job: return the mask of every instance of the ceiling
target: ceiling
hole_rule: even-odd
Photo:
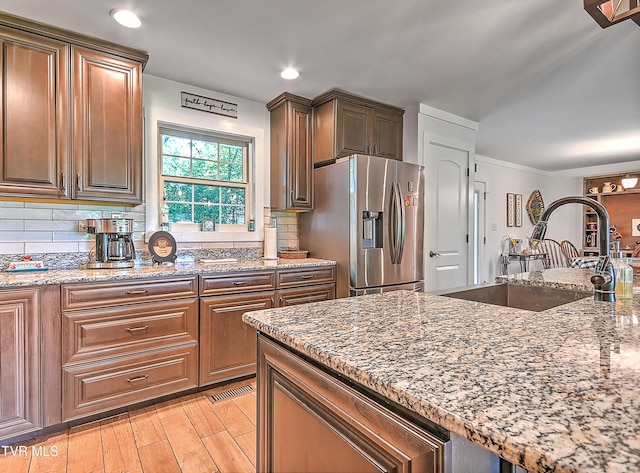
[[[145,73],[265,103],[284,91],[312,98],[335,87],[369,98],[402,107],[422,103],[479,122],[476,154],[549,171],[640,160],[640,26],[629,20],[603,30],[583,9],[583,0],[475,0],[471,2],[432,0],[178,0],[0,0],[3,11],[141,49],[151,55]],[[108,12],[115,7],[131,7],[143,17],[143,28],[128,31],[111,20]],[[288,66],[298,67],[302,76],[293,82],[279,78],[280,69]]]

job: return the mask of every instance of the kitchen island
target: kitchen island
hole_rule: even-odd
[[[263,334],[303,357],[441,427],[533,472],[552,471],[583,472],[640,472],[640,298],[617,303],[597,302],[588,298],[541,312],[533,312],[419,293],[398,292],[329,301],[297,307],[265,310],[245,314],[243,319]],[[509,282],[570,288],[587,287],[590,270],[563,269],[531,272],[509,277]]]

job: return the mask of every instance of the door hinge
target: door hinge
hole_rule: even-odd
[[[469,234],[467,234],[466,237],[466,241],[468,244],[469,240]]]
[[[466,176],[469,177],[470,175],[470,170],[468,167],[466,170]]]
[[[477,172],[477,163],[474,163],[474,172]]]
[[[487,242],[486,236],[484,237],[483,238],[483,243],[486,244]]]
[[[484,200],[488,199],[487,198],[487,194],[486,190],[483,194]]]

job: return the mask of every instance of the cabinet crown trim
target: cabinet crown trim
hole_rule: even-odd
[[[265,105],[269,112],[271,112],[283,104],[288,101],[292,102],[306,106],[311,106],[311,99],[300,96],[286,92],[284,92]]]
[[[366,98],[355,95],[339,89],[333,89],[313,99],[311,103],[313,107],[321,105],[332,100],[338,99],[345,101],[378,109],[390,113],[402,116],[405,113],[403,109],[395,106],[379,102]]]
[[[49,25],[25,18],[4,13],[0,13],[0,26],[2,26],[23,32],[69,43],[73,45],[83,47],[118,56],[141,63],[143,70],[149,57],[146,52],[104,40]]]

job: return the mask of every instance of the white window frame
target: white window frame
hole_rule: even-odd
[[[236,232],[248,231],[249,222],[252,217],[254,197],[252,190],[252,162],[254,161],[252,153],[252,139],[248,137],[198,129],[179,125],[171,125],[158,123],[158,158],[159,194],[158,198],[159,204],[158,213],[162,212],[164,185],[166,181],[227,187],[233,187],[245,190],[245,213],[244,217],[245,223],[241,224],[216,224],[217,231]],[[162,173],[164,155],[163,151],[162,138],[165,134],[179,137],[234,145],[241,143],[245,146],[243,154],[243,182],[202,179],[194,177],[166,176]]]
[[[249,143],[248,150],[249,195],[246,204],[249,209],[249,219],[255,219],[255,232],[248,231],[248,225],[225,225],[213,232],[193,231],[170,231],[179,244],[179,248],[215,248],[218,242],[226,248],[231,243],[235,246],[253,245],[263,240],[263,228],[262,210],[264,203],[265,186],[263,180],[256,182],[256,176],[268,175],[269,169],[264,157],[268,147],[265,138],[264,128],[246,124],[234,127],[222,126],[209,127],[200,122],[184,119],[181,124],[169,119],[153,107],[151,113],[144,118],[149,126],[146,132],[149,139],[144,141],[145,155],[149,157],[145,165],[146,173],[146,225],[145,242],[155,231],[160,230],[162,199],[162,189],[160,185],[161,168],[159,163],[162,150],[160,128],[182,129],[196,133],[211,133],[228,136],[233,139],[245,139]],[[233,132],[221,131],[228,129]],[[260,217],[255,213],[260,212]]]

